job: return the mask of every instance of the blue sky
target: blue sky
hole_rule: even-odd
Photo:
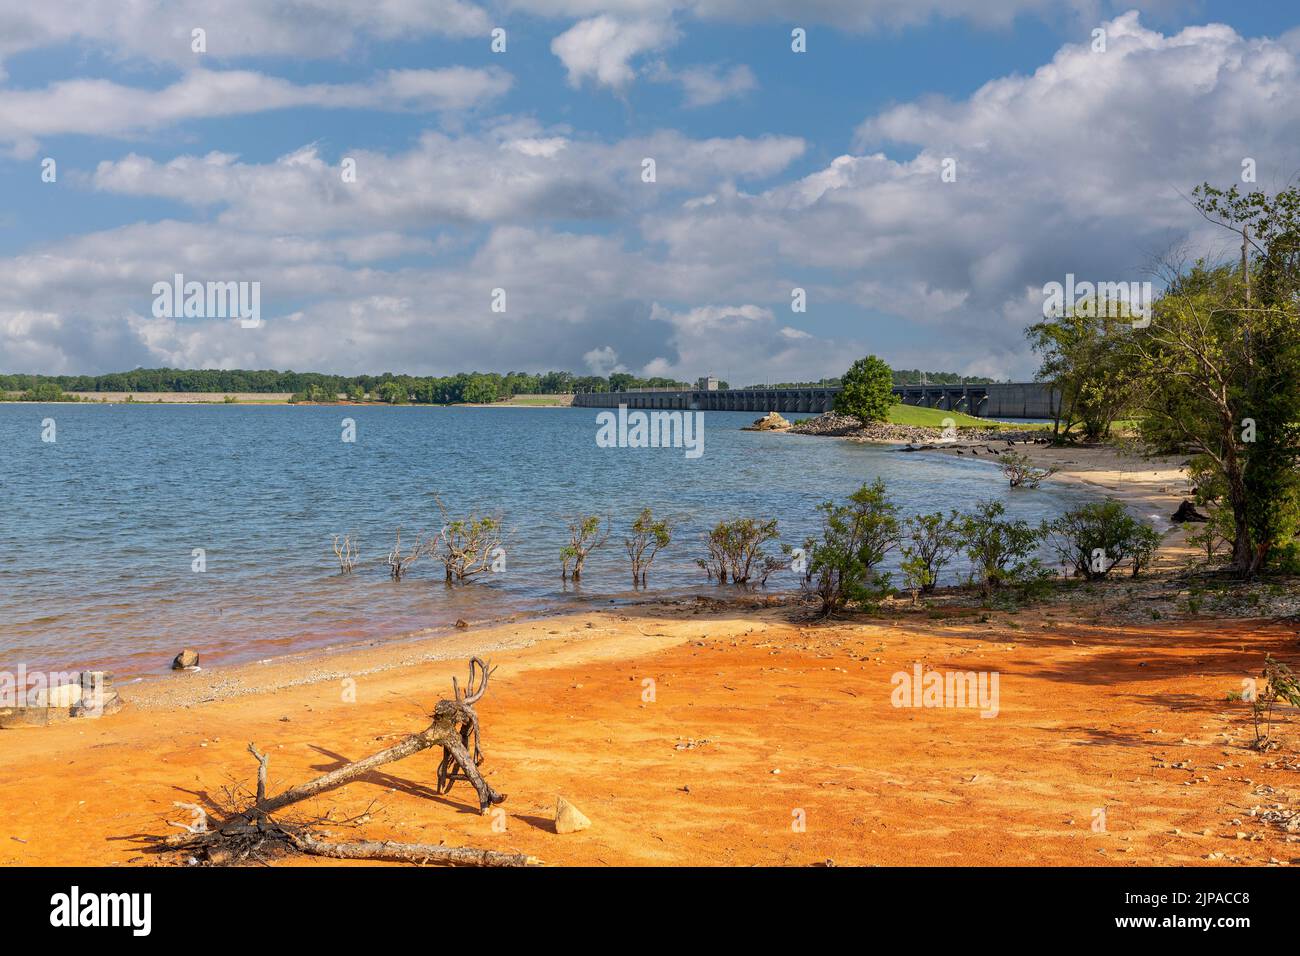
[[[1035,369],[1021,330],[1041,315],[1043,285],[1071,274],[1094,282],[1148,279],[1153,260],[1178,247],[1215,255],[1225,243],[1196,219],[1178,193],[1205,179],[1228,186],[1252,158],[1261,188],[1279,188],[1300,171],[1300,16],[1278,3],[1113,4],[1080,0],[520,0],[501,3],[460,0],[306,0],[302,3],[74,0],[37,5],[0,0],[0,312],[0,372],[98,373],[142,365],[297,368],[344,372],[568,369],[693,377],[710,371],[736,383],[834,376],[858,355],[875,351],[895,365],[1023,378]],[[263,323],[252,329],[229,317],[154,315],[152,286],[181,272],[190,280],[260,282]],[[792,28],[807,30],[807,53],[791,52]],[[807,290],[807,311],[791,310],[791,289]],[[506,29],[506,52],[489,49],[494,27]],[[191,51],[193,28],[206,30],[207,52]],[[640,180],[644,158],[656,160],[657,182]],[[355,183],[339,175],[345,156],[357,160]],[[507,291],[505,313],[489,308],[495,288]],[[57,180],[42,182],[43,160],[56,161]],[[956,181],[942,180],[943,160],[955,160]]]

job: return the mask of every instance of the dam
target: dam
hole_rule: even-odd
[[[613,408],[620,405],[640,409],[667,409],[763,412],[775,411],[784,414],[820,414],[831,410],[840,387],[811,387],[730,389],[646,389],[615,392],[590,392],[574,394],[573,405],[579,407]],[[894,385],[893,392],[900,403],[964,413],[973,416],[997,419],[1020,418],[1048,419],[1053,417],[1059,404],[1059,394],[1043,382],[956,385]]]

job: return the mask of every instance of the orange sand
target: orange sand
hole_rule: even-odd
[[[244,749],[250,740],[270,754],[271,792],[383,748],[418,728],[471,649],[494,647],[500,669],[480,706],[488,779],[507,795],[504,832],[496,832],[463,782],[444,798],[431,791],[437,757],[423,753],[317,800],[313,810],[341,817],[373,809],[357,830],[334,828],[336,839],[386,838],[520,851],[555,865],[939,864],[1122,865],[1207,863],[1300,863],[1297,838],[1250,816],[1252,806],[1295,805],[1300,773],[1252,750],[1248,705],[1225,700],[1272,653],[1294,662],[1300,652],[1293,626],[1239,621],[1162,622],[1110,627],[1066,623],[1059,609],[932,618],[924,614],[821,625],[793,624],[791,608],[746,610],[650,604],[629,610],[594,611],[460,634],[423,645],[388,645],[313,662],[283,661],[123,687],[128,707],[112,718],[0,733],[0,864],[142,864],[164,859],[143,853],[139,835],[178,832],[165,821],[190,819],[173,801],[205,803],[234,781],[249,785],[256,765]],[[893,708],[890,677],[918,662],[937,669],[1000,673],[1000,714],[985,720],[975,710]],[[587,831],[558,836],[551,825],[556,795],[564,795],[594,821]],[[1283,756],[1300,750],[1300,717],[1289,715]],[[356,703],[343,700],[347,674],[356,675]],[[1106,832],[1092,830],[1095,809],[1105,808]],[[645,678],[655,681],[655,701],[642,701]],[[804,812],[806,832],[791,828],[797,810]]]

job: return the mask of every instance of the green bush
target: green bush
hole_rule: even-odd
[[[765,552],[762,545],[779,538],[776,519],[762,520],[745,518],[719,522],[706,537],[708,556],[696,562],[706,573],[711,580],[715,578],[722,583],[763,585],[771,572],[783,566],[781,562]]]
[[[1113,498],[1102,502],[1093,502],[1068,511],[1052,521],[1044,521],[1039,532],[1062,561],[1088,580],[1104,579],[1113,569],[1127,563],[1134,578],[1147,566],[1162,537],[1153,527],[1132,517],[1120,502]]]
[[[875,570],[899,540],[899,527],[895,505],[886,498],[884,482],[878,479],[870,485],[864,484],[842,506],[828,501],[818,506],[822,516],[822,535],[813,550],[809,565],[811,588],[820,600],[823,615],[842,609],[849,603],[868,605],[876,603],[889,590],[889,576]]]
[[[1040,533],[1023,520],[1004,520],[1005,507],[997,501],[982,501],[973,513],[964,515],[958,520],[961,545],[972,562],[972,578],[986,597],[999,588],[1014,585],[1028,585],[1049,573],[1033,555],[1039,542]]]
[[[864,424],[886,420],[893,401],[892,383],[892,372],[887,363],[872,354],[855,362],[842,378],[840,391],[836,396],[834,406],[837,412],[856,417]]]
[[[903,559],[901,567],[915,604],[920,593],[930,593],[936,585],[939,573],[951,560],[960,546],[960,519],[956,513],[947,515],[938,512],[930,514],[910,516],[904,523],[901,552]]]

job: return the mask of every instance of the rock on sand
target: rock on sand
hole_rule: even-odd
[[[555,820],[556,832],[560,834],[571,833],[591,827],[590,819],[563,797],[557,797]]]

